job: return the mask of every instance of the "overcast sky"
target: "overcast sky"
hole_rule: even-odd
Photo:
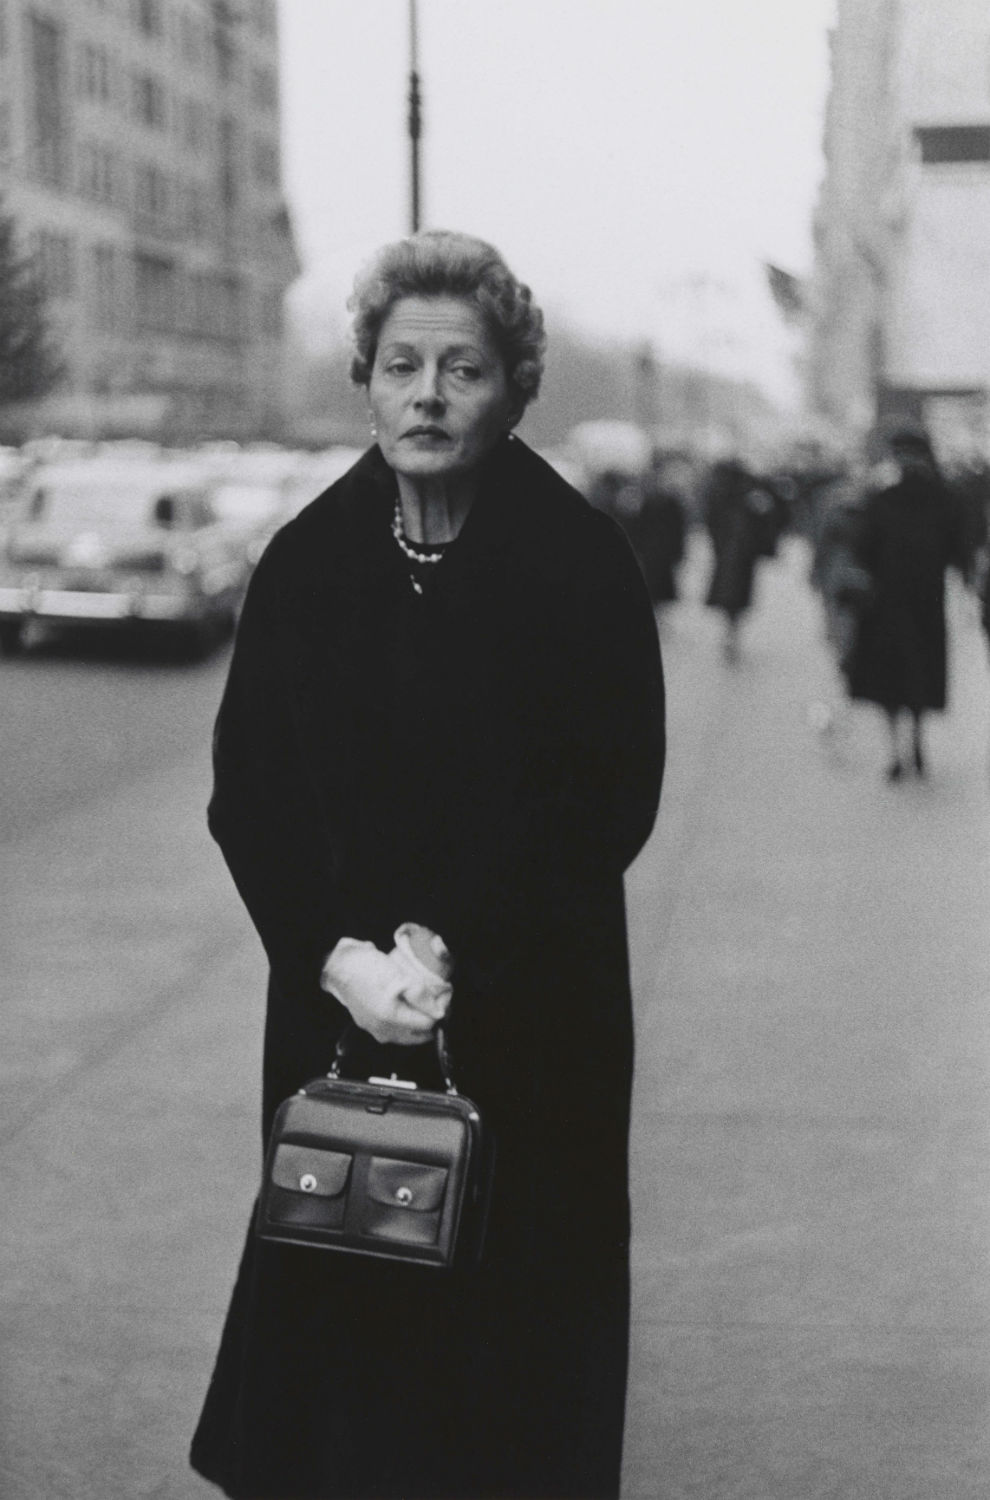
[[[547,310],[592,333],[650,340],[661,358],[691,356],[703,364],[751,374],[780,395],[788,393],[793,336],[782,328],[765,291],[762,263],[768,259],[802,275],[811,268],[811,213],[822,174],[821,131],[827,80],[827,35],[833,0],[419,0],[420,69],[424,95],[424,223],[464,229],[494,241]],[[405,124],[409,32],[407,0],[281,0],[285,178],[306,275],[293,297],[314,335],[344,318],[343,304],[356,268],[378,246],[408,230],[408,153]]]

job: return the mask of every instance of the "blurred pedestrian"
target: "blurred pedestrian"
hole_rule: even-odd
[[[686,526],[685,505],[677,485],[675,461],[657,452],[643,483],[643,496],[636,529],[631,539],[640,561],[651,598],[655,606],[662,608],[678,598],[678,569],[684,557]]]
[[[946,478],[958,508],[963,550],[963,578],[967,585],[976,592],[979,588],[990,527],[990,466],[974,444],[967,449],[956,453],[946,468]]]
[[[860,620],[872,594],[873,580],[861,561],[864,490],[863,476],[850,473],[835,479],[817,495],[817,539],[812,559],[811,582],[822,599],[826,638],[834,654],[838,669],[845,678],[848,673]]]
[[[773,475],[774,488],[788,497],[789,521],[795,532],[805,537],[814,549],[834,485],[844,477],[846,461],[837,448],[814,438],[807,438],[797,442]]]
[[[848,668],[851,697],[871,702],[884,709],[891,747],[886,777],[897,782],[911,766],[918,775],[926,774],[927,760],[923,729],[924,714],[945,708],[947,695],[945,575],[950,564],[963,568],[965,553],[958,512],[941,477],[928,438],[922,429],[907,423],[895,426],[884,439],[889,455],[887,471],[865,497],[858,553],[871,582]]]
[[[210,824],[270,958],[263,1111],[266,1138],[279,1101],[328,1067],[346,1025],[368,1072],[439,1085],[433,1035],[443,1013],[459,1086],[479,1107],[497,1145],[490,1227],[480,1268],[450,1272],[248,1239],[191,1459],[230,1496],[269,1500],[494,1500],[618,1496],[630,1304],[627,1140],[633,1053],[622,875],[654,824],[663,760],[663,696],[656,624],[625,537],[511,432],[540,383],[544,342],[540,312],[494,248],[465,235],[427,232],[386,247],[355,285],[353,379],[366,391],[376,442],[354,467],[277,534],[252,576],[217,725]],[[413,985],[389,952],[397,923],[426,927],[448,973]]]
[[[755,571],[759,558],[774,555],[780,530],[780,506],[770,487],[759,481],[739,460],[729,459],[713,464],[704,495],[704,518],[713,546],[713,565],[705,603],[725,613],[724,651],[727,661],[736,662],[739,652],[739,627],[741,619],[752,603]]]
[[[816,535],[809,580],[821,599],[826,641],[833,666],[835,684],[830,699],[813,700],[808,711],[809,722],[822,733],[830,732],[841,723],[849,692],[848,676],[860,620],[872,591],[872,579],[860,560],[860,537],[863,521],[864,479],[851,468],[842,478],[834,475],[830,484],[821,486],[816,496]]]
[[[643,485],[640,475],[609,465],[591,472],[588,487],[588,497],[592,505],[618,522],[629,537],[634,534],[643,503]]]

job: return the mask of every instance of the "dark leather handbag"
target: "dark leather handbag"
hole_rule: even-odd
[[[341,1037],[330,1073],[312,1080],[279,1106],[267,1150],[255,1230],[262,1240],[445,1269],[474,1266],[481,1257],[489,1202],[494,1152],[477,1107],[455,1089],[443,1032],[437,1028],[437,1051],[446,1091],[437,1093],[393,1077],[356,1081],[341,1077],[348,1034]]]

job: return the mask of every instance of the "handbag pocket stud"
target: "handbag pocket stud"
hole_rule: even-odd
[[[304,1173],[299,1180],[299,1186],[302,1191],[308,1193],[312,1193],[317,1188],[317,1179],[312,1173]]]
[[[395,1199],[398,1204],[403,1207],[409,1207],[413,1201],[413,1192],[408,1186],[399,1186],[395,1192]]]

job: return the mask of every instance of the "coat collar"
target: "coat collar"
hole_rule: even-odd
[[[517,437],[502,437],[485,460],[478,496],[438,576],[438,592],[446,595],[491,574],[500,556],[517,545],[525,548],[528,532],[540,514],[540,493],[550,482],[562,484],[555,472]],[[395,476],[377,445],[366,452],[353,468],[314,504],[314,508],[327,506],[338,520],[328,562],[334,574],[365,591],[392,584],[408,587],[406,566],[391,534],[391,522],[397,491]]]

